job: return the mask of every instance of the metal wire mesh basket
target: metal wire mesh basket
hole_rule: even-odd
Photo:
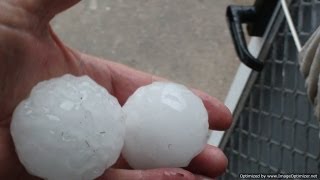
[[[238,179],[241,173],[270,173],[274,174],[281,173],[285,174],[296,173],[320,173],[320,150],[319,127],[318,120],[314,117],[313,107],[306,94],[305,81],[300,73],[297,56],[298,54],[290,31],[284,18],[281,26],[273,41],[265,62],[265,66],[263,70],[255,81],[254,84],[237,120],[231,136],[228,139],[224,151],[229,159],[229,165],[225,174],[221,179]],[[297,0],[290,3],[290,11],[300,39],[303,44],[320,24],[320,0]]]

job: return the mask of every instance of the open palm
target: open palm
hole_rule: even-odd
[[[59,40],[50,27],[49,22],[56,14],[66,9],[80,0],[2,0],[0,3],[0,179],[30,179],[37,178],[29,175],[19,161],[15,152],[9,129],[13,110],[21,100],[27,97],[32,87],[40,81],[59,76],[68,73],[76,75],[80,75],[87,74],[98,83],[103,86],[123,104],[130,95],[139,87],[161,78],[135,70],[122,65],[83,54],[77,51],[67,47]],[[145,170],[132,170],[121,157],[113,168],[106,171],[100,179],[129,179],[133,180],[138,179],[200,179],[200,175],[211,177],[215,177],[221,174],[225,169],[227,164],[227,160],[223,153],[217,148],[208,145],[202,153],[193,159],[189,167],[184,169],[176,168]],[[223,130],[229,127],[231,120],[231,115],[225,106],[214,98],[198,90],[193,91],[201,97],[209,113],[209,123],[211,129]]]

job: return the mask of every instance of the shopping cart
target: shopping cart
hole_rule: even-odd
[[[226,100],[227,105],[233,113],[234,119],[232,127],[222,135],[222,139],[218,139],[219,147],[223,149],[230,161],[226,172],[220,179],[239,179],[241,174],[320,174],[320,154],[319,121],[314,117],[313,107],[306,94],[305,81],[299,70],[298,55],[298,50],[280,1],[264,0],[266,1],[257,0],[253,7],[237,8],[244,17],[236,19],[229,19],[230,27],[233,32],[233,37],[239,57],[244,62],[240,66]],[[294,0],[287,2],[293,23],[300,41],[303,45],[320,24],[320,0]],[[249,34],[254,35],[248,45],[243,42],[244,38],[241,32],[238,20],[249,24]],[[256,24],[258,15],[268,20],[266,24]],[[235,7],[228,10],[228,16],[239,15]],[[260,6],[268,10],[260,13],[254,12]]]

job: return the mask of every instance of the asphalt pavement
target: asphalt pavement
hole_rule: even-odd
[[[253,0],[129,0],[83,0],[80,3],[56,17],[51,24],[59,36],[66,44],[83,52],[128,65],[128,66],[164,77],[183,84],[200,89],[223,101],[227,93],[239,64],[230,37],[225,18],[225,10],[227,5],[238,3],[251,3]]]

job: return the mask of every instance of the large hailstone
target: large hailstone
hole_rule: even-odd
[[[195,95],[188,89],[184,86],[172,83],[156,82],[149,85],[139,88],[135,92],[127,101],[123,107],[123,109],[126,114],[126,131],[125,142],[123,150],[123,156],[128,161],[129,165],[136,169],[143,169],[167,167],[184,167],[188,165],[193,158],[202,151],[207,141],[208,129],[208,114],[200,98]]]
[[[61,77],[39,83],[33,88],[29,97],[18,105],[14,112],[11,127],[11,132],[18,156],[21,162],[25,167],[29,173],[45,179],[54,180],[76,180],[93,179],[99,176],[109,167],[114,164],[119,156],[124,143],[125,127],[123,112],[117,100],[104,89],[87,76],[77,77],[70,75],[65,75]]]

